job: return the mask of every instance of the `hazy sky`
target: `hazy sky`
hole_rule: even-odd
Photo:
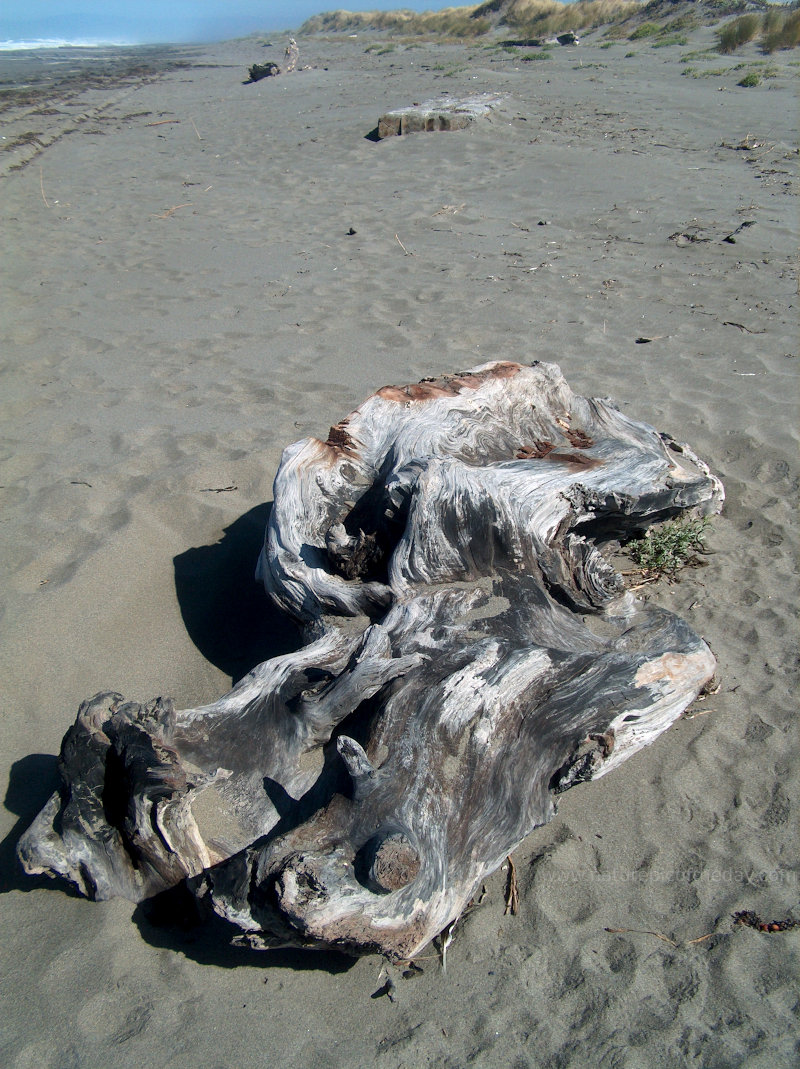
[[[340,8],[351,10],[389,10],[402,7],[417,10],[436,10],[457,4],[458,0],[450,0],[450,4],[436,0],[332,0],[164,0],[0,0],[0,41],[45,38],[118,40],[139,43],[222,39],[264,29],[296,28],[311,15]]]

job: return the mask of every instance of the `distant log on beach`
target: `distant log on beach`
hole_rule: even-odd
[[[723,486],[690,448],[619,412],[610,401],[575,395],[555,365],[495,362],[456,375],[381,389],[331,430],[326,441],[309,438],[286,448],[275,482],[274,505],[257,571],[271,597],[307,630],[305,647],[259,665],[218,703],[179,712],[161,698],[142,706],[109,692],[87,700],[61,746],[62,785],[21,840],[17,852],[28,873],[60,874],[94,899],[120,894],[139,901],[182,881],[255,946],[333,947],[354,954],[381,952],[397,960],[410,958],[461,914],[481,883],[533,829],[553,818],[557,795],[577,783],[600,777],[660,735],[694,699],[715,671],[715,660],[705,643],[677,616],[635,597],[602,553],[605,542],[628,539],[654,523],[688,510],[705,515],[722,507]]]
[[[249,82],[255,82],[268,77],[278,76],[281,72],[280,66],[273,62],[269,62],[265,64],[254,64],[249,69]]]
[[[271,61],[264,64],[255,64],[249,68],[249,83],[255,82],[268,77],[273,77],[283,74],[295,72],[299,57],[299,49],[295,40],[291,38],[284,52],[284,65],[282,69],[277,63]]]
[[[485,93],[463,98],[453,98],[445,96],[392,111],[380,117],[378,127],[378,139],[418,132],[449,131],[463,129],[478,119],[486,117],[503,102],[504,96],[496,94]]]

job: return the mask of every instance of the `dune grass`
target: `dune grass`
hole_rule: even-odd
[[[751,12],[729,21],[718,31],[718,51],[724,54],[731,54],[744,45],[757,39],[763,52],[768,54],[778,50],[791,49],[800,45],[800,8],[796,2],[790,5],[771,4],[763,14]]]
[[[761,42],[761,49],[768,54],[778,50],[791,49],[800,45],[800,7],[794,3],[789,10],[774,8],[766,13],[763,18]]]
[[[661,28],[657,23],[645,22],[638,26],[628,35],[628,39],[632,41],[655,35],[659,33]]]
[[[551,0],[516,0],[507,9],[504,20],[507,25],[522,35],[535,36],[546,36],[571,31],[585,31],[624,19],[641,9],[641,4],[630,0],[577,0],[573,3],[566,4]]]
[[[720,30],[718,34],[719,41],[718,50],[724,54],[731,54],[738,48],[754,39],[760,33],[762,22],[760,16],[754,13],[748,13],[726,23]]]
[[[447,8],[441,11],[419,13],[408,10],[357,12],[339,10],[316,15],[300,26],[300,33],[383,31],[410,36],[432,35],[459,38],[474,38],[487,34],[493,26],[489,16],[503,9],[502,23],[517,33],[528,36],[545,36],[568,31],[588,30],[631,15],[642,8],[638,0],[577,0],[573,3],[562,3],[557,0],[513,0],[505,6],[500,0],[488,0],[485,4]]]
[[[336,10],[314,16],[300,27],[300,33],[384,31],[388,34],[409,37],[443,37],[453,39],[473,39],[486,36],[497,26],[505,26],[521,37],[539,38],[606,27],[606,38],[636,41],[653,38],[654,47],[687,43],[681,32],[693,28],[709,17],[726,19],[717,32],[719,53],[730,54],[749,42],[757,40],[765,53],[797,47],[800,42],[800,0],[789,4],[765,3],[762,12],[743,11],[743,0],[706,0],[698,14],[684,13],[669,18],[669,7],[660,0],[577,0],[569,4],[555,0],[485,0],[483,4],[449,7],[440,11],[418,12],[406,10],[355,12]]]
[[[404,9],[389,11],[351,12],[343,9],[314,16],[300,26],[300,33],[353,32],[376,30],[411,36],[435,35],[462,38],[469,38],[484,35],[491,27],[490,22],[478,14],[478,6],[444,8],[440,11],[420,13]]]

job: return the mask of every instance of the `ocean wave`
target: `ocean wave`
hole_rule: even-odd
[[[31,50],[49,50],[63,48],[91,48],[132,47],[136,42],[117,40],[69,39],[52,38],[48,39],[11,40],[0,41],[0,52]]]

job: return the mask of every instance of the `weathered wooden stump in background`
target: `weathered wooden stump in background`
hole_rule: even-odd
[[[378,139],[418,132],[449,131],[463,129],[478,119],[486,117],[503,103],[505,97],[490,92],[463,98],[442,97],[388,112],[379,118]]]
[[[412,956],[462,912],[478,885],[537,826],[552,818],[558,792],[611,770],[670,726],[712,676],[716,662],[704,642],[675,615],[634,597],[600,551],[604,541],[629,538],[649,525],[688,509],[704,514],[721,508],[723,487],[689,448],[620,413],[610,402],[575,395],[555,365],[501,362],[410,386],[383,388],[321,440],[307,439],[286,449],[275,483],[275,500],[258,572],[276,603],[307,628],[308,644],[296,652],[263,663],[216,704],[180,712],[161,699],[144,706],[104,693],[85,703],[62,745],[62,785],[18,845],[27,871],[61,874],[93,898],[121,894],[138,901],[183,880],[255,946],[333,946],[355,954],[378,951],[399,959]]]

